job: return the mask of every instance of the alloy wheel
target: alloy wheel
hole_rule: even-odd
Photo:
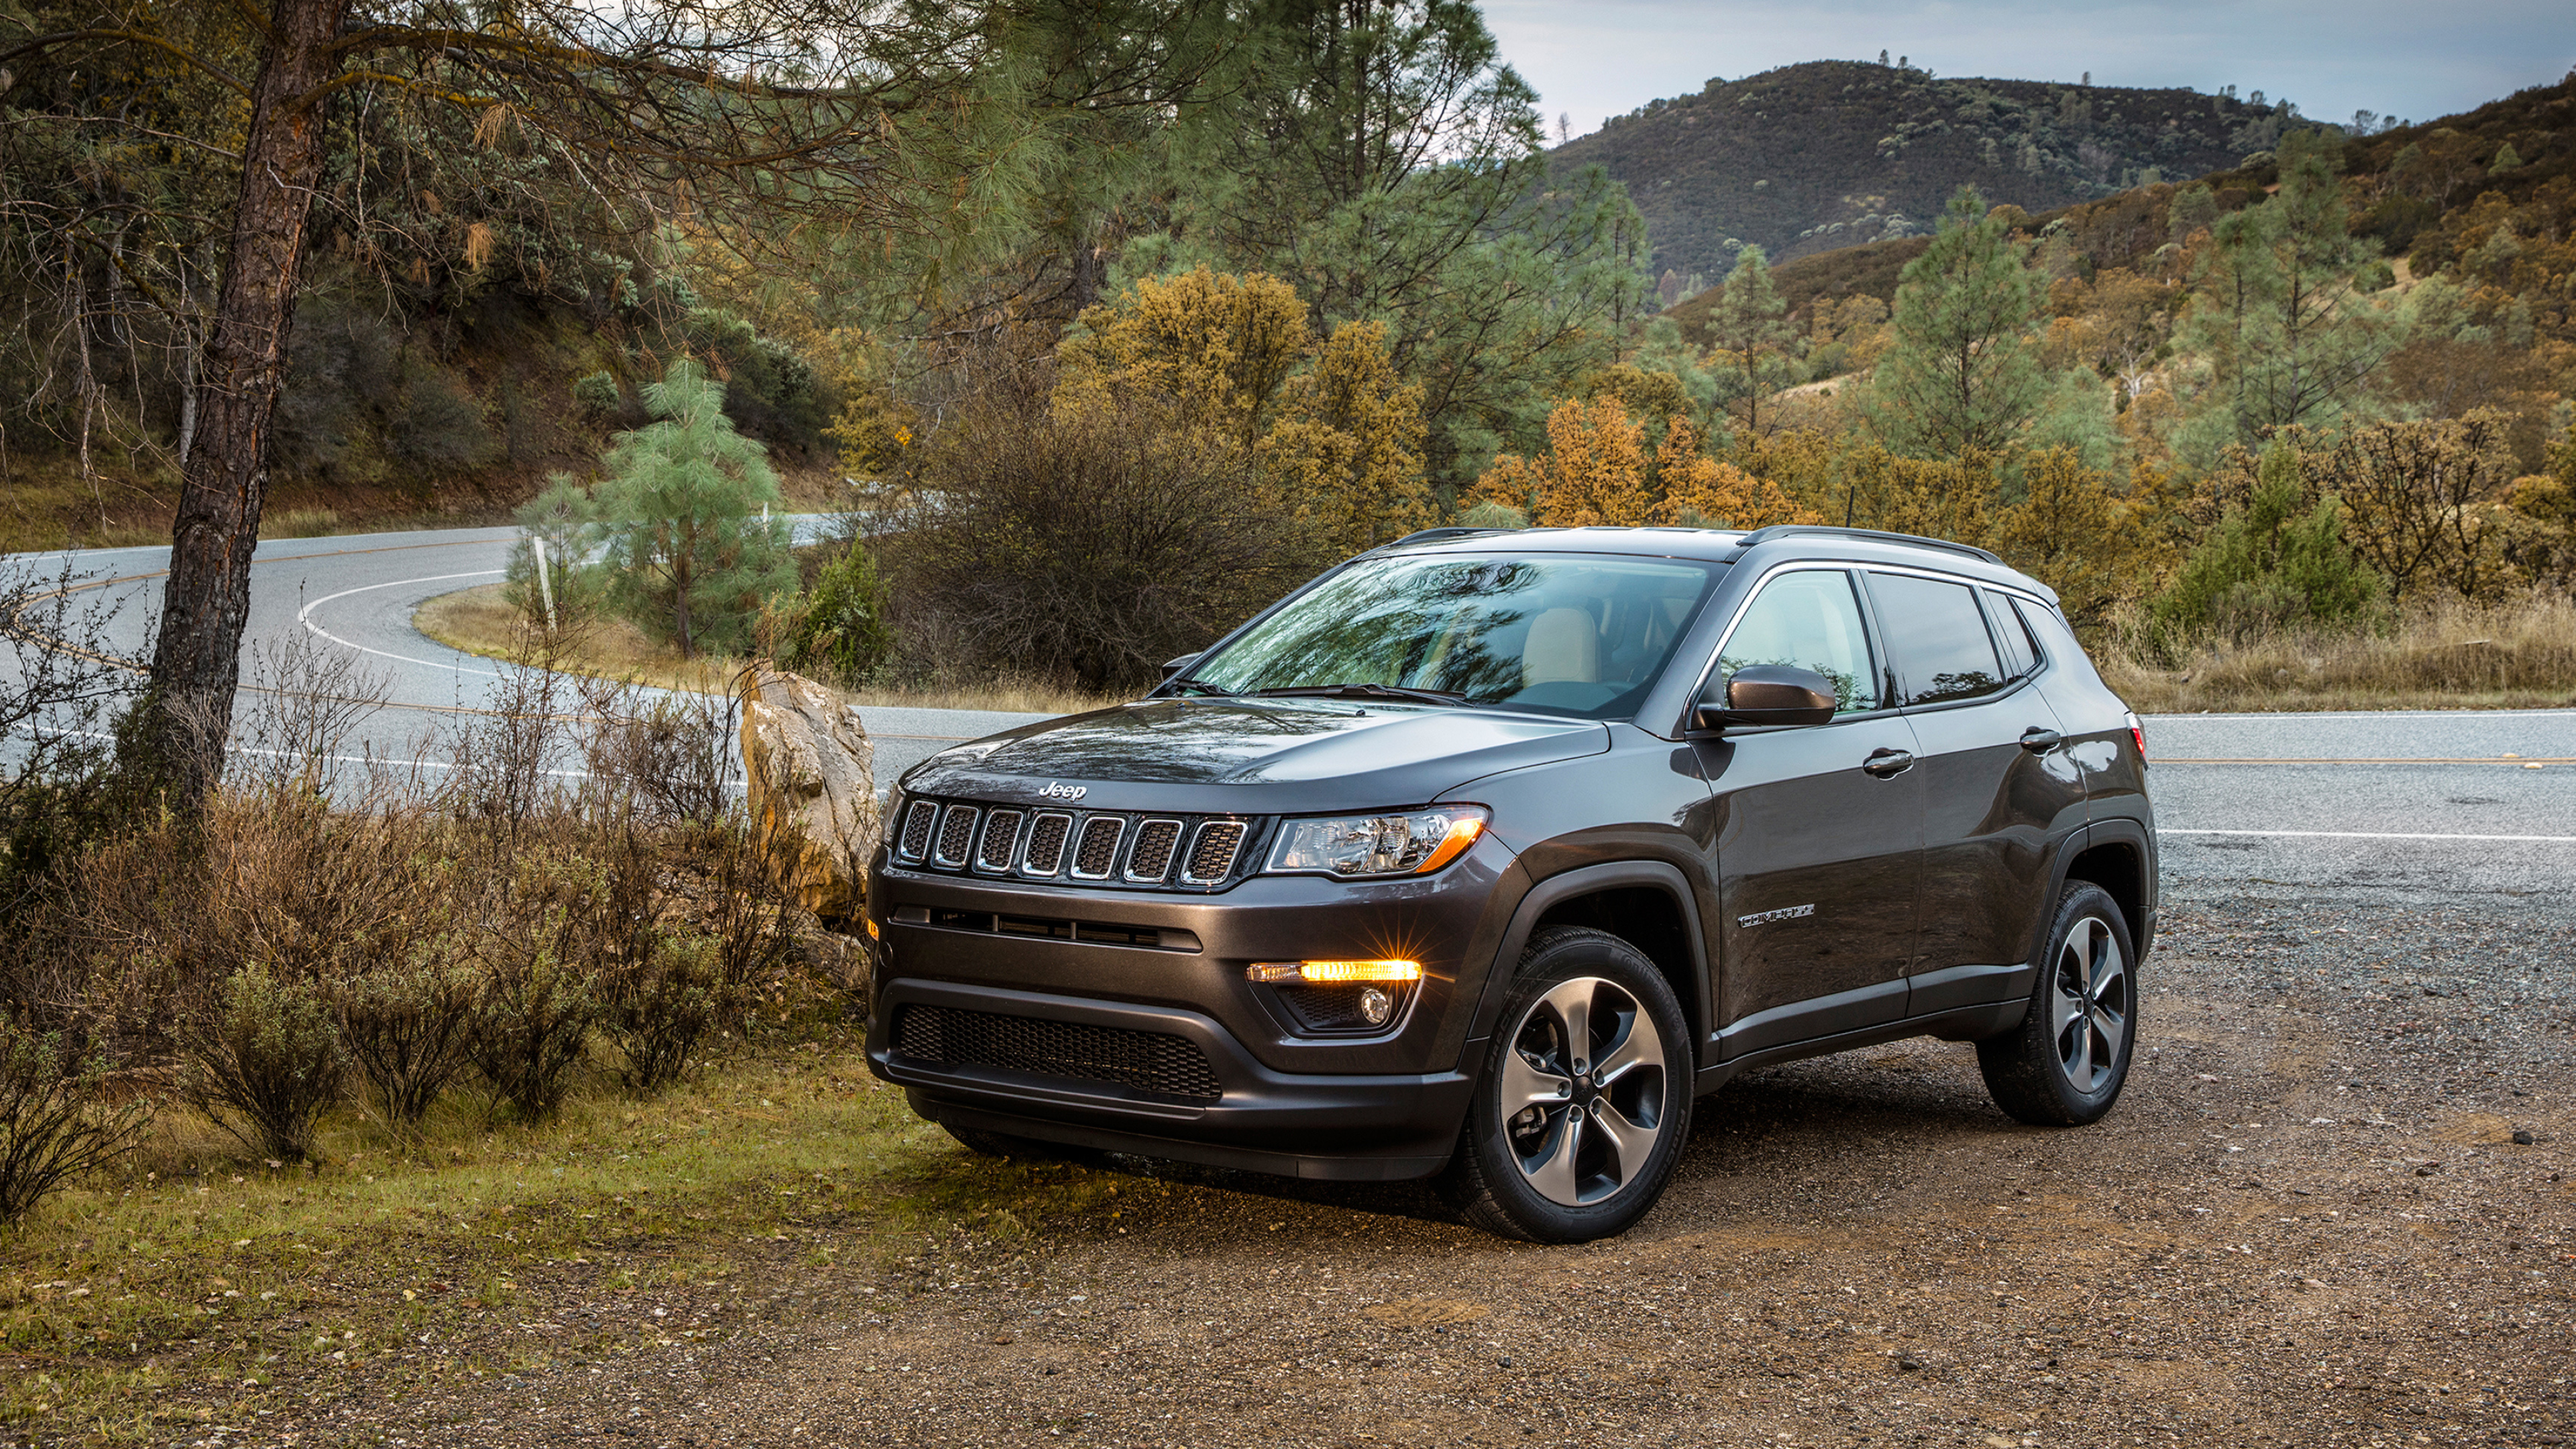
[[[1664,1045],[1651,1017],[1625,988],[1602,977],[1577,977],[1560,983],[1532,1002],[1512,1031],[1498,1086],[1499,1110],[1512,1156],[1533,1190],[1552,1201],[1567,1206],[1591,1205],[1613,1197],[1643,1175],[1663,1132],[1668,1091]]]
[[[2050,1027],[2060,1069],[2075,1091],[2089,1096],[2100,1091],[2116,1071],[2130,1028],[2130,977],[2116,935],[2105,921],[2088,915],[2070,930],[2057,956],[2050,995]]]

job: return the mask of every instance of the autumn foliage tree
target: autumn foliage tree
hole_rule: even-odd
[[[1534,457],[1500,454],[1478,483],[1477,497],[1523,512],[1536,525],[1552,527],[1678,525],[1751,528],[1773,523],[1822,521],[1819,515],[1795,503],[1778,485],[1703,454],[1698,430],[1683,413],[1665,417],[1662,438],[1649,450],[1645,421],[1632,416],[1626,403],[1615,392],[1603,391],[1588,399],[1567,399],[1555,408],[1547,420],[1548,451]]]

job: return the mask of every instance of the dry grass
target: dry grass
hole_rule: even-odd
[[[544,1126],[491,1129],[469,1103],[444,1105],[407,1141],[347,1112],[326,1123],[316,1167],[280,1169],[187,1115],[171,1110],[124,1170],[53,1198],[0,1240],[0,1422],[41,1442],[167,1443],[181,1426],[248,1422],[272,1405],[404,1392],[674,1341],[681,1319],[573,1322],[565,1301],[720,1280],[791,1254],[812,1271],[874,1275],[912,1232],[968,1221],[1038,1224],[1115,1189],[1117,1174],[973,1159],[868,1074],[854,1024],[753,1048],[658,1099],[634,1103],[594,1080]],[[559,1316],[572,1331],[540,1337],[516,1330]]]
[[[341,521],[336,510],[329,507],[308,507],[265,511],[260,522],[260,537],[281,539],[323,537],[338,533]]]
[[[568,643],[558,667],[572,672],[668,688],[708,692],[728,691],[746,662],[716,655],[684,660],[624,620],[608,619],[588,623]],[[871,687],[846,692],[859,705],[1070,714],[1121,702],[1039,681],[1005,680],[927,687]],[[501,659],[522,658],[529,642],[522,616],[502,598],[502,585],[490,584],[430,599],[415,612],[414,626],[426,636],[460,651]]]
[[[2551,596],[2486,610],[2453,604],[2415,611],[2386,633],[2281,632],[2240,642],[2204,641],[2192,647],[2178,669],[2140,662],[2116,644],[2097,652],[2106,682],[2142,712],[2564,707],[2576,703],[2576,602]]]

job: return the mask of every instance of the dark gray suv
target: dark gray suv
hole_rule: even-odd
[[[2117,1100],[2137,1039],[2136,967],[2154,933],[2156,856],[2139,724],[2096,675],[2045,587],[1973,547],[1855,530],[1782,526],[1748,533],[1677,529],[1433,530],[1351,559],[1240,627],[1132,704],[1023,728],[944,751],[903,776],[868,891],[881,951],[868,1046],[873,1069],[971,1148],[1003,1154],[1105,1149],[1317,1179],[1435,1178],[1468,1218],[1498,1233],[1552,1242],[1617,1234],[1649,1208],[1670,1176],[1698,1098],[1747,1068],[1921,1034],[1975,1042],[1995,1102],[2027,1123],[2089,1124]]]

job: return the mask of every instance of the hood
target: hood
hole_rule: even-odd
[[[1247,701],[1195,698],[1141,702],[1030,725],[941,752],[905,773],[906,791],[1004,802],[1063,803],[1065,790],[1080,788],[1085,808],[1213,813],[1275,814],[1377,809],[1433,802],[1455,787],[1494,773],[1606,751],[1610,732],[1600,722],[1481,711],[1324,700]]]

